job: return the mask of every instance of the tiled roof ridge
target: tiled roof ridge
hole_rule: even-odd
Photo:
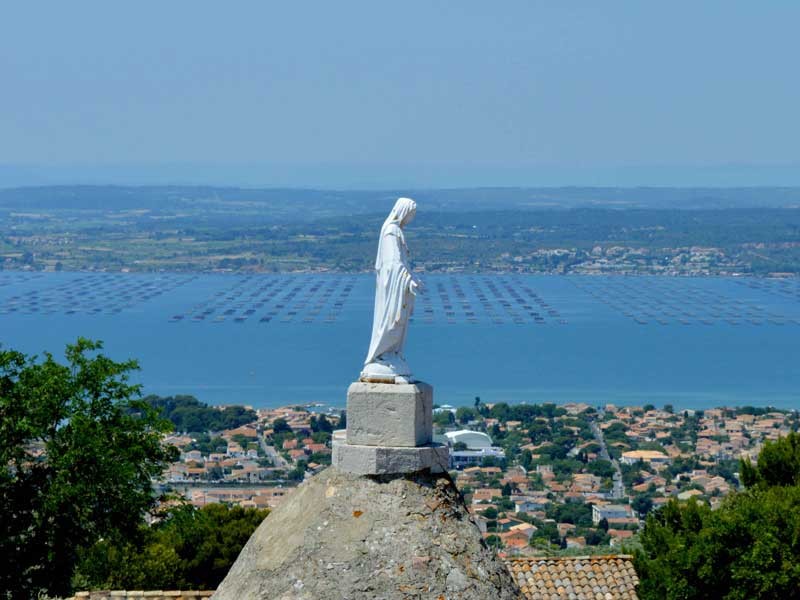
[[[634,557],[628,554],[612,554],[608,555],[508,557],[504,559],[504,563],[515,578],[525,600],[637,600],[636,588],[639,582],[633,563]]]
[[[587,560],[610,560],[614,559],[633,560],[635,556],[628,554],[610,554],[606,555],[592,555],[570,556],[539,556],[517,557],[510,557],[503,559],[508,562],[515,561],[523,562],[534,561],[541,561],[545,560],[550,561]]]

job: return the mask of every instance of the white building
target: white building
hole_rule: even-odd
[[[500,460],[505,460],[505,453],[502,448],[492,446],[492,439],[486,433],[470,430],[459,430],[444,433],[444,435],[450,448],[450,468],[459,468],[471,465],[481,464],[484,458],[490,457]],[[467,449],[454,449],[456,444],[464,444]]]
[[[464,443],[469,450],[475,450],[492,447],[492,440],[486,433],[464,429],[463,430],[444,432],[450,446],[453,446],[458,443]]]
[[[592,521],[595,526],[599,524],[601,520],[605,519],[609,521],[616,519],[625,519],[633,517],[632,508],[628,505],[610,505],[599,506],[595,505],[592,506]]]

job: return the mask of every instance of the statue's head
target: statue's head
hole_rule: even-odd
[[[401,228],[412,221],[416,213],[416,202],[410,198],[402,197],[396,201],[390,217],[391,220],[398,223]]]

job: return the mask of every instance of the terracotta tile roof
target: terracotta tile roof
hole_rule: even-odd
[[[634,569],[631,555],[612,555],[608,556],[507,558],[505,562],[523,592],[524,597],[530,600],[639,600],[635,589],[638,584],[638,578]]]

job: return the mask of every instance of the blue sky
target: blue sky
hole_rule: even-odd
[[[512,185],[800,185],[800,79],[798,75],[800,2],[537,2],[533,1],[279,2],[138,1],[125,3],[75,0],[5,4],[0,11],[0,185],[55,182],[184,183],[354,187]]]

